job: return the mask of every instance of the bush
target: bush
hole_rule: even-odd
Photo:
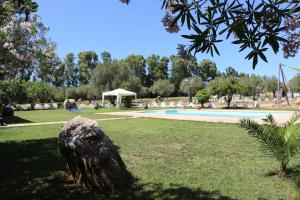
[[[53,97],[53,101],[58,102],[62,102],[66,99],[65,96],[65,90],[62,88],[52,88]]]
[[[175,88],[174,84],[170,83],[170,81],[168,80],[164,80],[160,79],[156,81],[150,89],[153,94],[159,95],[165,97],[166,97],[170,96],[173,92]]]
[[[124,105],[125,108],[130,108],[131,107],[132,97],[126,96],[124,97],[123,97],[121,101]]]
[[[88,93],[90,89],[90,86],[88,85],[83,85],[79,87],[71,87],[66,90],[65,95],[67,99],[73,99],[77,100],[79,99],[86,100],[88,96]]]
[[[196,96],[195,96],[199,104],[200,102],[203,108],[204,107],[204,103],[208,102],[210,97],[209,93],[206,89],[202,89],[204,90],[201,90],[196,93]]]

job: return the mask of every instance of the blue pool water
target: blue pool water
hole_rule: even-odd
[[[171,115],[190,116],[198,116],[217,117],[223,117],[242,118],[264,118],[269,114],[271,114],[275,116],[277,115],[286,114],[283,112],[255,111],[249,111],[245,112],[241,111],[215,111],[191,110],[159,110],[155,111],[147,111],[143,112],[146,114],[150,114]]]

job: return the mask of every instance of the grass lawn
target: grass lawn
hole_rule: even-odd
[[[121,199],[187,199],[191,200],[198,199],[266,199],[270,200],[281,199],[299,199],[300,176],[300,158],[295,159],[290,167],[293,171],[290,178],[284,178],[268,175],[276,170],[279,166],[276,160],[266,156],[259,150],[259,146],[255,140],[247,135],[244,130],[233,124],[212,123],[141,118],[99,122],[101,126],[119,149],[121,155],[130,171],[137,180],[135,188],[123,195]],[[91,195],[84,192],[75,187],[66,172],[66,164],[58,152],[57,137],[60,126],[55,125],[0,129],[0,195],[1,199],[92,199]]]
[[[5,123],[9,124],[24,123],[48,122],[66,121],[71,119],[76,116],[80,115],[91,119],[99,119],[110,118],[121,117],[123,116],[103,115],[104,114],[98,115],[94,113],[101,113],[119,111],[121,110],[113,109],[97,109],[99,110],[91,109],[82,109],[78,112],[77,113],[73,112],[70,112],[63,109],[59,109],[57,110],[44,110],[22,111],[15,111],[15,113],[13,117],[5,117],[4,119]]]

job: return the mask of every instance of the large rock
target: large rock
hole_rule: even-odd
[[[87,187],[88,189],[101,191],[105,193],[120,189],[128,183],[130,177],[125,165],[112,142],[99,127],[96,121],[85,118],[79,116],[67,122],[61,130],[59,136],[58,143],[61,154],[66,160],[73,177],[77,183]]]

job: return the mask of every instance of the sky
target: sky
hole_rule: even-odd
[[[43,23],[51,28],[47,36],[57,44],[58,55],[63,59],[67,53],[73,53],[76,55],[81,51],[87,51],[92,50],[99,54],[104,51],[109,51],[114,59],[120,59],[132,54],[143,55],[145,58],[152,54],[157,54],[163,56],[177,55],[177,44],[188,44],[189,42],[180,36],[186,31],[176,34],[171,34],[166,32],[161,22],[164,12],[161,8],[162,0],[132,0],[130,5],[123,4],[118,0],[36,0],[40,7],[38,12]],[[204,59],[209,59],[215,62],[219,71],[224,71],[230,65],[240,72],[271,76],[273,75],[278,76],[278,67],[281,62],[288,66],[300,67],[300,54],[294,58],[284,59],[282,51],[275,55],[272,51],[267,52],[268,64],[261,60],[253,71],[252,66],[252,62],[244,59],[247,52],[238,53],[239,47],[227,41],[217,45],[221,55],[212,57],[208,54],[196,54],[198,62]],[[287,68],[285,72],[288,80],[297,74],[296,72]]]

